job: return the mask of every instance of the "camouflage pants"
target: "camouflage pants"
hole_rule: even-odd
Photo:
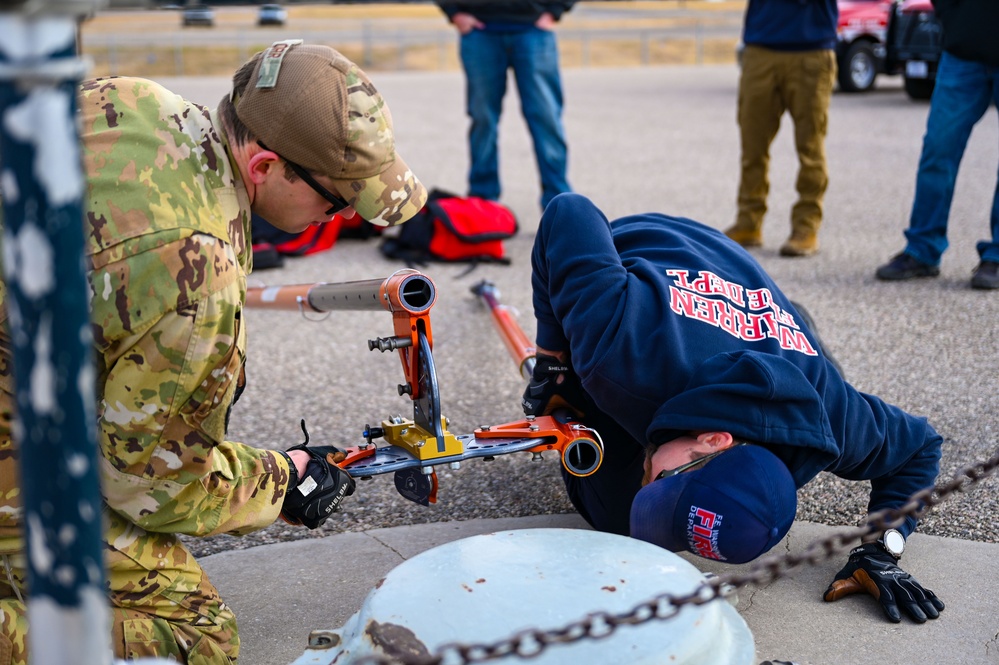
[[[234,614],[222,600],[198,563],[176,536],[146,532],[104,508],[104,516],[107,527],[105,535],[106,559],[112,626],[111,644],[116,658],[162,657],[191,665],[224,665],[235,663],[239,652],[239,642]],[[7,557],[9,576],[0,570],[0,665],[27,665],[27,620],[25,606],[11,586],[11,578],[24,596],[26,572],[21,554]]]

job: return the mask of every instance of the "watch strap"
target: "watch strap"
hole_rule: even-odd
[[[860,555],[885,555],[896,561],[901,557],[893,554],[884,544],[881,540],[863,544],[851,550],[849,556]]]
[[[859,555],[882,554],[890,554],[882,543],[878,541],[865,543],[851,550],[849,554],[850,556]]]

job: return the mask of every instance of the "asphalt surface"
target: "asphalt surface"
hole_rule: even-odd
[[[999,425],[999,337],[995,333],[999,294],[969,289],[977,239],[987,236],[999,145],[995,109],[975,128],[961,167],[951,213],[950,245],[939,278],[899,284],[877,282],[873,270],[902,248],[928,105],[909,101],[896,81],[884,78],[871,94],[833,96],[827,145],[830,179],[819,255],[805,259],[781,259],[776,251],[787,235],[797,166],[790,121],[786,118],[772,150],[770,210],[764,229],[765,246],[754,254],[791,297],[807,306],[852,384],[929,419],[945,439],[940,479],[996,453]],[[254,595],[248,600],[231,599],[243,620],[247,663],[270,663],[304,646],[305,627],[334,627],[358,607],[362,589],[348,599],[340,591],[344,579],[369,589],[386,571],[357,556],[351,545],[393,526],[417,542],[429,533],[459,535],[464,521],[572,512],[559,487],[557,459],[532,462],[529,455],[511,455],[442,472],[438,504],[425,509],[400,498],[386,476],[363,483],[336,517],[314,532],[279,524],[252,535],[189,542],[212,571],[247,570],[246,585],[215,576],[224,594]],[[722,229],[734,220],[739,154],[735,112],[738,72],[734,66],[567,70],[564,74],[571,183],[612,217],[653,210],[690,217]],[[794,649],[815,641],[828,650],[796,658],[809,663],[997,662],[994,573],[989,563],[999,539],[995,478],[989,478],[930,512],[910,546],[912,571],[949,603],[945,619],[923,628],[882,623],[859,602],[803,608],[790,600],[800,592],[812,604],[841,562],[805,574],[808,582],[787,598],[778,583],[751,596],[761,619],[749,622],[759,640],[768,635],[761,658],[796,659]],[[364,426],[413,409],[395,390],[403,375],[398,358],[367,350],[367,339],[393,334],[388,312],[334,312],[320,322],[305,322],[297,312],[249,311],[249,386],[233,414],[230,437],[263,447],[286,447],[300,441],[299,418],[306,418],[313,441],[359,444]],[[435,281],[439,297],[431,315],[442,410],[456,434],[517,419],[523,383],[470,286],[485,278],[494,281],[532,338],[529,253],[539,217],[537,175],[527,133],[511,93],[501,129],[502,200],[518,214],[522,231],[507,244],[511,266],[482,265],[465,276],[463,266],[433,264],[422,269]],[[392,108],[400,154],[427,185],[463,193],[467,163],[462,76],[459,72],[379,74],[373,78]],[[273,285],[383,278],[403,266],[380,256],[376,240],[341,242],[331,252],[289,260],[283,268],[253,273],[251,280]],[[800,525],[852,525],[864,515],[868,486],[821,475],[798,494]],[[224,79],[164,80],[174,91],[213,105],[228,87]],[[290,602],[296,606],[296,632],[249,630],[254,617]],[[294,568],[292,551],[331,573],[331,584],[278,582],[299,571],[307,581],[312,568]],[[297,647],[252,655],[260,641],[299,640]]]

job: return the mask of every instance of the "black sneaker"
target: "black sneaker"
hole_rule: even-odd
[[[974,271],[971,281],[971,287],[977,289],[985,289],[990,290],[995,289],[999,289],[999,262],[991,261],[981,261]]]
[[[886,264],[878,268],[876,272],[876,277],[881,280],[892,281],[906,280],[921,277],[937,277],[941,271],[938,266],[926,264],[903,252],[895,256]]]

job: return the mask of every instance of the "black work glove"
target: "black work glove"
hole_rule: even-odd
[[[592,401],[583,388],[579,379],[568,362],[563,362],[552,356],[538,353],[535,358],[535,364],[531,379],[523,395],[522,404],[525,414],[534,416],[547,415],[560,408],[567,408],[580,418],[592,409]]]
[[[285,496],[281,516],[288,523],[305,526],[310,529],[317,529],[335,511],[346,496],[352,495],[355,489],[355,481],[348,473],[335,464],[344,457],[344,452],[333,446],[319,446],[307,447],[307,441],[288,450],[304,450],[311,458],[308,463],[303,478],[297,479],[294,463],[289,457],[292,479]]]
[[[900,606],[916,623],[924,623],[928,618],[937,619],[945,604],[931,591],[922,587],[910,574],[899,568],[894,557],[878,543],[868,543],[852,550],[847,564],[836,576],[824,595],[824,601],[831,602],[855,593],[865,591],[879,601],[887,618],[896,624],[901,621]]]

